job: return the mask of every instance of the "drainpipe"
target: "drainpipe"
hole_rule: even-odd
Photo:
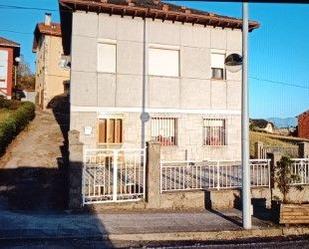
[[[241,116],[242,120],[241,125],[242,130],[241,134],[242,140],[241,148],[242,154],[242,201],[243,229],[251,229],[252,225],[251,216],[251,210],[250,181],[250,175],[249,152],[249,114],[248,91],[248,2],[243,2],[242,11],[243,19],[242,42],[243,69],[242,72],[242,109]]]

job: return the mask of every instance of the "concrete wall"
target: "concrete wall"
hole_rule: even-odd
[[[237,30],[207,27],[182,23],[147,19],[146,27],[147,31],[146,48],[151,44],[156,44],[179,47],[180,53],[180,77],[169,77],[147,76],[145,82],[143,65],[144,51],[144,22],[141,18],[123,17],[113,15],[79,12],[73,12],[71,87],[71,129],[81,130],[81,138],[86,146],[95,147],[97,138],[96,130],[97,120],[100,115],[119,114],[124,114],[124,146],[140,146],[140,114],[142,107],[143,87],[144,83],[146,87],[146,107],[150,115],[167,115],[179,118],[178,129],[179,137],[177,147],[166,148],[166,155],[183,157],[185,148],[192,151],[200,150],[204,153],[198,153],[200,157],[233,159],[240,156],[240,124],[241,72],[235,73],[227,73],[227,80],[212,80],[210,60],[211,56],[211,49],[222,49],[228,54],[234,52],[241,53],[241,31]],[[228,140],[228,145],[220,148],[203,148],[202,135],[202,117],[227,118]],[[97,73],[97,42],[103,39],[111,39],[117,42],[117,58],[116,73]],[[85,126],[92,126],[94,131],[90,136],[83,136],[83,130]],[[146,141],[150,133],[150,124],[146,124]]]
[[[61,37],[49,36],[45,35],[41,37],[42,43],[38,45],[37,51],[36,66],[36,84],[35,88],[38,95],[38,104],[45,109],[52,98],[56,96],[64,93],[64,82],[70,79],[70,71],[65,69],[61,68],[60,63],[62,53],[63,55],[62,42]]]

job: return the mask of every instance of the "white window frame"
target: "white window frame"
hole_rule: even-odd
[[[179,78],[180,76],[180,67],[181,63],[180,62],[181,58],[180,47],[178,46],[167,45],[155,44],[149,44],[148,51],[148,74],[152,76],[170,77]],[[151,49],[163,50],[167,50],[177,52],[178,56],[177,67],[177,73],[175,74],[159,73],[152,69],[151,64],[151,55],[150,53]]]
[[[175,117],[155,116],[151,118],[151,139],[161,143],[162,146],[177,146],[178,134],[177,129],[178,119]],[[160,134],[162,129],[166,129],[163,131],[164,135]],[[157,121],[155,124],[155,120]]]
[[[117,43],[115,40],[105,39],[99,39],[97,43],[97,72],[102,73],[114,73],[114,75],[117,71],[117,57],[118,51],[117,53],[118,48]],[[115,46],[115,55],[114,61],[113,70],[105,70],[101,68],[100,69],[99,54],[99,46],[102,45],[111,45]]]
[[[206,117],[208,118],[203,118],[203,144],[204,146],[217,147],[222,147],[227,145],[227,119],[225,118],[216,118]],[[220,131],[220,126],[210,126],[205,125],[206,120],[207,121],[221,121],[223,122],[222,131]],[[208,138],[208,133],[209,132],[212,139],[219,137],[218,140],[218,142],[207,142]],[[210,131],[208,131],[208,127],[210,127],[209,130]],[[212,137],[211,135],[212,132]],[[222,134],[223,132],[223,136]]]
[[[210,54],[211,58],[210,57],[211,65],[211,79],[216,80],[226,80],[226,70],[224,65],[224,61],[226,57],[226,51],[222,50],[212,49],[211,52],[211,56]],[[213,55],[220,55],[224,57],[223,64],[220,66],[213,66]],[[213,69],[221,69],[223,72],[223,78],[217,78],[213,77]]]

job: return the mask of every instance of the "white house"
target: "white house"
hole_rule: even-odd
[[[65,53],[71,56],[71,108],[70,129],[80,131],[80,138],[87,148],[142,148],[147,140],[156,140],[162,144],[162,159],[176,160],[191,159],[199,160],[210,159],[239,159],[241,146],[241,72],[233,73],[226,70],[224,62],[227,55],[234,53],[241,54],[241,38],[242,20],[165,3],[158,0],[149,1],[135,0],[120,1],[112,0],[91,1],[87,0],[60,0],[63,41]],[[249,22],[249,31],[259,28],[258,22]]]

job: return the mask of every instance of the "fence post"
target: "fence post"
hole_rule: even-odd
[[[255,158],[258,159],[264,158],[263,143],[259,141],[255,143]]]
[[[69,145],[69,154],[68,177],[68,188],[69,196],[68,205],[69,209],[77,209],[81,208],[83,204],[82,191],[83,185],[82,187],[83,177],[83,157],[84,159],[83,151],[83,143],[79,142],[79,137],[80,133],[75,130],[71,130],[68,135]]]
[[[114,150],[113,153],[113,200],[114,202],[117,201],[117,187],[118,181],[117,183],[118,173],[118,150]]]
[[[271,179],[271,188],[276,188],[275,183],[275,179],[277,168],[277,162],[279,162],[281,160],[282,156],[283,155],[279,152],[274,152],[272,153],[268,153],[268,156],[271,161],[270,164],[271,165],[270,169],[271,175],[270,173]]]
[[[218,159],[217,164],[217,190],[220,190],[220,164]]]
[[[300,158],[309,158],[309,143],[307,142],[300,142],[298,145],[299,151],[298,149],[299,157]]]
[[[161,193],[161,187],[162,183],[161,174],[161,147],[160,143],[152,141],[147,143],[147,155],[146,174],[147,178],[146,185],[146,192],[147,208],[154,208],[152,209],[160,208],[161,203],[160,199]]]
[[[268,186],[271,191],[271,165],[270,164],[271,160],[269,159],[267,159],[268,171]]]

